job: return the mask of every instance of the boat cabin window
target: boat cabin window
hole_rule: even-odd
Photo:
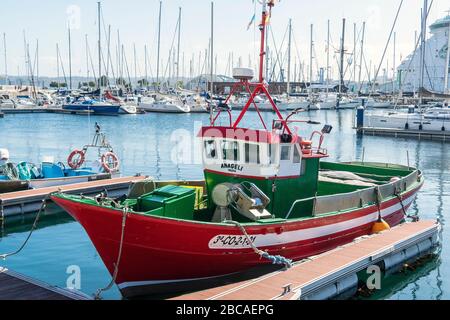
[[[296,146],[298,145],[294,146],[294,150],[293,163],[296,164],[300,163],[301,161],[301,157],[298,146]]]
[[[239,143],[235,141],[222,141],[223,160],[234,161],[240,161]]]
[[[291,146],[282,146],[281,149],[281,155],[280,160],[283,161],[287,161],[291,159]]]
[[[212,140],[208,141],[206,141],[204,142],[205,146],[205,154],[207,159],[217,159],[217,153],[216,142]]]
[[[256,144],[245,143],[245,163],[250,164],[259,164],[261,163],[260,158],[260,146]]]

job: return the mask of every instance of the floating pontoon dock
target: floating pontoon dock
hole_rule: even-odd
[[[61,108],[22,108],[24,109],[18,108],[8,108],[6,109],[1,109],[0,111],[4,113],[5,114],[25,114],[46,113],[66,114],[79,115],[85,115],[94,114],[94,111],[90,110],[81,110],[77,111],[71,110],[65,110]]]
[[[398,138],[414,138],[422,140],[429,140],[446,141],[450,142],[450,131],[437,131],[415,130],[398,129],[384,128],[366,127],[362,127],[357,129],[357,133],[370,136],[386,136]]]
[[[423,221],[404,224],[382,233],[357,239],[352,243],[321,255],[306,260],[295,265],[291,269],[277,271],[251,280],[239,281],[229,284],[172,298],[174,300],[322,300],[335,298],[344,294],[352,296],[357,292],[359,279],[358,274],[372,266],[378,266],[383,271],[395,270],[407,263],[414,261],[433,252],[438,244],[438,234],[441,226],[435,221]]]
[[[92,195],[100,193],[106,190],[109,196],[118,196],[127,190],[131,184],[145,179],[147,177],[141,176],[134,177],[128,177],[108,179],[68,185],[29,190],[0,194],[0,218],[10,216],[34,212],[38,211],[42,204],[42,201],[51,193],[60,191],[70,194],[77,194]]]
[[[90,300],[90,297],[78,291],[64,289],[47,284],[6,269],[0,267],[0,300]]]

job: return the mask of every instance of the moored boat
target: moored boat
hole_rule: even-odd
[[[68,103],[62,105],[62,109],[70,111],[75,111],[73,112],[82,111],[91,112],[96,115],[111,115],[115,116],[119,114],[121,109],[121,105],[111,103],[83,97],[84,98],[77,98],[75,101]]]
[[[9,162],[9,152],[5,149],[0,149],[0,193],[14,192],[24,190],[66,185],[91,181],[110,179],[119,175],[119,160],[113,149],[107,141],[105,135],[100,132],[100,128],[96,125],[97,131],[91,144],[85,146],[80,150],[75,150],[71,152],[67,160],[67,165],[61,162],[55,162],[51,157],[47,157],[40,165],[36,165],[30,162],[21,162],[17,165]],[[94,149],[98,152],[98,159],[89,162],[86,155]]]
[[[263,76],[264,51],[261,53],[259,82],[252,84],[252,94],[238,117],[234,119],[227,108],[218,108],[218,115],[211,114],[211,123],[200,130],[198,136],[201,141],[205,181],[182,181],[168,182],[146,181],[135,185],[127,195],[116,199],[100,196],[93,198],[55,193],[50,198],[68,212],[83,226],[124,297],[184,290],[197,283],[272,264],[277,264],[289,267],[291,263],[332,249],[373,232],[373,227],[384,221],[390,226],[396,226],[405,220],[407,211],[425,181],[419,170],[403,166],[377,163],[343,163],[321,162],[329,156],[323,144],[326,134],[332,133],[329,125],[305,138],[296,134],[291,126],[309,122],[294,118],[303,110],[296,110],[285,119],[269,94]],[[276,117],[270,126],[260,117],[263,129],[251,129],[239,124],[254,102],[253,98],[261,94],[265,95]],[[261,49],[264,45],[267,17],[275,2],[262,0]],[[216,126],[216,121],[222,112],[227,113],[231,123],[227,126]],[[237,85],[250,88],[249,77],[242,77]]]

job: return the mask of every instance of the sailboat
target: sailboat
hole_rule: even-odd
[[[435,103],[423,104],[422,101],[426,96],[435,96],[444,100],[448,96],[445,91],[439,94],[431,92],[425,88],[425,76],[427,49],[430,45],[436,46],[437,41],[441,46],[443,36],[447,30],[445,42],[450,44],[450,16],[440,20],[431,25],[431,29],[433,33],[434,40],[426,40],[427,25],[426,20],[428,13],[423,15],[422,20],[422,25],[419,66],[420,64],[420,85],[419,92],[420,102],[418,108],[413,105],[409,106],[408,111],[401,111],[397,110],[384,113],[367,113],[363,115],[363,121],[359,126],[376,128],[402,130],[415,130],[439,133],[448,132],[450,129],[450,110],[448,107],[448,103],[444,102],[440,105]],[[443,79],[447,79],[443,88],[448,86],[448,68],[450,61],[450,53],[445,51],[445,45],[440,52],[443,57],[448,59],[445,63]],[[413,56],[406,60],[409,66],[416,61]],[[406,71],[403,64],[399,69],[400,73],[410,71],[410,67]],[[417,73],[415,69],[412,70],[412,77],[417,77]],[[424,0],[424,8],[428,8],[428,1]],[[403,84],[403,89],[408,87],[409,83],[407,82]],[[434,57],[437,62],[441,63],[440,58]]]
[[[169,182],[147,181],[135,184],[126,196],[116,199],[101,197],[92,198],[56,193],[50,198],[79,222],[86,231],[122,294],[129,297],[186,290],[203,282],[260,267],[275,264],[289,268],[293,262],[336,248],[374,231],[381,224],[386,228],[397,225],[405,221],[407,211],[425,181],[420,170],[405,166],[382,163],[363,163],[359,162],[341,163],[323,162],[329,155],[323,144],[326,135],[331,133],[332,126],[325,126],[322,131],[313,131],[310,137],[302,137],[295,132],[293,125],[306,125],[307,121],[295,120],[302,110],[297,110],[284,119],[270,95],[263,74],[266,22],[274,6],[274,1],[262,0],[260,80],[254,84],[242,76],[239,85],[251,88],[252,94],[238,117],[234,119],[228,108],[219,105],[217,114],[211,109],[211,123],[201,128],[197,138],[201,140],[205,180],[201,181],[173,181]],[[261,120],[263,129],[255,129],[239,125],[250,108],[257,108],[254,99],[259,94],[264,94],[271,104],[276,118],[270,126]],[[216,121],[222,114],[231,121],[228,126],[217,126]]]

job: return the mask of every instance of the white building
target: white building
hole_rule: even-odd
[[[431,37],[426,41],[425,58],[425,68],[424,85],[425,89],[436,92],[444,92],[445,72],[449,73],[448,66],[448,62],[446,61],[450,27],[450,15],[446,17],[438,20],[430,26]],[[420,59],[421,45],[419,45],[416,51],[409,55],[400,65],[398,69],[398,79],[402,86],[404,92],[414,92],[418,91],[420,84]]]

